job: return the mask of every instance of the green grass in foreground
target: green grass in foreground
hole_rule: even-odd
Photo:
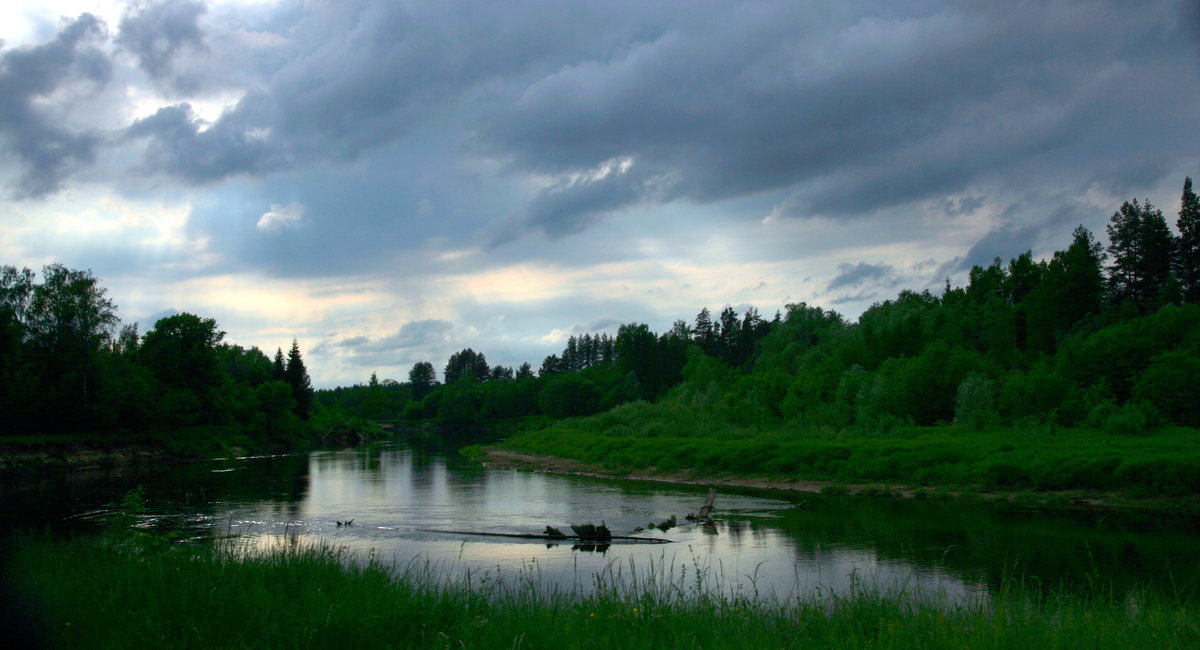
[[[1122,491],[1137,497],[1200,495],[1200,430],[1172,426],[1143,436],[1114,435],[1080,429],[994,429],[975,431],[953,426],[898,428],[889,432],[857,431],[710,428],[695,420],[696,414],[678,407],[635,403],[595,416],[565,421],[555,427],[515,436],[501,445],[508,449],[573,459],[613,467],[655,467],[663,471],[689,470],[792,477],[847,483],[893,482],[911,485],[950,486],[1042,491],[1072,489]]]
[[[933,594],[922,597],[864,589],[849,596],[829,596],[808,602],[760,603],[737,597],[700,593],[683,584],[608,583],[590,595],[554,592],[531,581],[492,582],[448,580],[446,570],[413,564],[396,570],[376,560],[345,568],[347,558],[334,550],[282,548],[267,552],[223,553],[205,548],[167,548],[89,540],[49,542],[26,540],[17,542],[11,569],[25,600],[38,603],[37,633],[52,647],[264,647],[297,648],[353,647],[580,648],[771,648],[776,647],[969,648],[1093,648],[1200,647],[1200,608],[1194,603],[1148,593],[1127,597],[1030,594],[1015,588],[991,596],[990,602],[956,607]]]

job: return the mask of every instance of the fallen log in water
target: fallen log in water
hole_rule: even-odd
[[[608,543],[614,541],[650,543],[670,543],[674,540],[629,536],[613,536],[603,539],[574,535],[553,536],[542,534],[502,533],[494,532],[464,531],[425,529],[417,529],[423,532],[479,536],[493,536],[528,539],[535,539],[555,541],[575,540],[596,543]]]

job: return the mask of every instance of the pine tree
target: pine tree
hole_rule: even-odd
[[[284,379],[291,387],[294,400],[296,404],[295,413],[299,418],[306,420],[310,417],[313,395],[313,390],[310,379],[302,359],[297,340],[293,338],[293,343],[288,355]]]
[[[1181,206],[1177,223],[1179,234],[1179,244],[1176,259],[1176,276],[1180,282],[1184,301],[1191,303],[1200,303],[1200,200],[1192,189],[1192,181],[1189,176],[1185,181],[1181,201]]]
[[[1155,209],[1149,201],[1141,206],[1135,198],[1132,202],[1125,202],[1113,216],[1107,230],[1110,240],[1108,251],[1114,259],[1109,276],[1109,287],[1114,304],[1129,300],[1144,311],[1154,308],[1171,279],[1172,260],[1175,256],[1176,242],[1160,210]]]

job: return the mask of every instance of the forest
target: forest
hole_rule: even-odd
[[[135,324],[120,326],[116,306],[94,274],[54,264],[44,267],[40,279],[31,270],[0,266],[0,429],[8,436],[79,434],[118,438],[166,433],[204,445],[204,438],[216,438],[250,447],[288,447],[313,435],[313,387],[296,340],[286,355],[278,349],[273,359],[258,349],[227,343],[215,320],[184,312],[159,319],[150,331],[140,335]]]
[[[1175,231],[1157,207],[1134,199],[1120,206],[1106,227],[1107,247],[1081,225],[1066,247],[1039,261],[1029,252],[972,269],[965,287],[946,285],[939,293],[907,291],[870,307],[854,322],[833,311],[799,302],[765,319],[753,307],[700,312],[660,333],[641,323],[621,324],[614,337],[604,332],[569,337],[562,352],[546,357],[538,368],[490,366],[484,354],[468,348],[451,355],[439,376],[431,361],[417,362],[404,382],[372,376],[365,384],[314,392],[297,343],[273,356],[227,343],[215,320],[183,312],[160,320],[146,334],[119,322],[104,289],[93,273],[50,264],[38,278],[30,269],[0,268],[0,424],[8,434],[183,431],[194,437],[233,432],[252,446],[316,440],[341,423],[363,421],[420,422],[451,430],[515,421],[536,430],[570,417],[575,434],[632,435],[645,438],[682,437],[793,439],[883,435],[913,426],[1053,431],[1064,427],[1136,436],[1171,426],[1200,427],[1200,260],[1200,201],[1185,179]]]
[[[1170,425],[1200,426],[1200,242],[1200,207],[1190,178],[1185,181],[1175,235],[1161,211],[1148,202],[1127,201],[1110,218],[1107,247],[1081,225],[1066,247],[1041,261],[1028,253],[971,269],[966,287],[945,286],[941,293],[904,291],[893,299],[874,304],[854,323],[833,311],[800,302],[766,320],[751,306],[740,314],[728,305],[715,316],[705,307],[691,321],[677,320],[669,331],[655,334],[646,324],[623,324],[614,337],[601,333],[570,337],[561,353],[547,357],[535,374],[528,362],[517,369],[489,365],[483,353],[467,348],[450,356],[439,385],[431,362],[416,363],[406,383],[372,377],[368,384],[317,393],[318,402],[376,419],[435,419],[448,426],[464,426],[535,414],[555,419],[596,414],[636,400],[703,414],[705,431],[815,430],[870,429],[953,424],[970,427],[1046,425],[1135,433]]]

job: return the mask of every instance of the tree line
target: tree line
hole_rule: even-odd
[[[199,427],[220,427],[263,440],[306,433],[313,413],[313,389],[297,340],[287,353],[277,350],[273,361],[255,346],[248,349],[226,342],[215,320],[184,312],[163,318],[142,336],[135,324],[120,324],[116,307],[94,273],[53,264],[43,267],[40,279],[31,269],[0,266],[0,427],[14,434],[176,431]]]
[[[725,306],[716,318],[704,307],[690,323],[679,319],[667,332],[655,333],[645,324],[621,324],[615,337],[602,333],[570,337],[561,353],[546,357],[535,376],[528,362],[516,370],[488,366],[484,354],[468,348],[451,356],[439,385],[431,362],[414,365],[407,384],[391,382],[390,392],[372,386],[344,389],[324,395],[329,404],[347,405],[374,390],[372,417],[435,418],[447,424],[468,425],[509,417],[544,415],[557,418],[598,413],[637,399],[700,408],[739,426],[883,427],[963,422],[976,426],[1037,423],[1141,431],[1165,422],[1200,426],[1200,279],[1200,205],[1189,178],[1185,180],[1174,233],[1159,208],[1136,199],[1123,203],[1109,220],[1106,247],[1085,227],[1076,228],[1067,247],[1039,261],[1028,251],[1010,260],[972,267],[964,287],[945,286],[941,293],[902,291],[896,298],[874,304],[854,323],[834,312],[800,302],[766,320],[751,306],[741,313]]]
[[[724,307],[715,318],[708,308],[658,334],[642,323],[621,324],[614,336],[603,332],[569,336],[561,352],[547,356],[538,368],[491,366],[483,353],[467,348],[449,356],[439,379],[431,361],[414,364],[405,383],[373,376],[365,385],[314,392],[297,342],[273,356],[226,342],[215,320],[185,313],[162,318],[144,335],[117,319],[117,309],[94,274],[54,264],[43,267],[40,280],[30,269],[0,266],[0,426],[12,433],[117,431],[136,432],[223,426],[263,440],[304,434],[351,417],[429,419],[460,427],[534,414],[556,418],[594,414],[637,400],[699,409],[741,427],[788,423],[819,427],[888,427],[901,422],[923,425],[960,421],[977,425],[1034,422],[1138,431],[1161,423],[1200,424],[1200,208],[1190,178],[1185,180],[1175,232],[1152,204],[1131,199],[1110,218],[1107,247],[1082,225],[1067,246],[1038,261],[1029,252],[972,269],[964,287],[945,286],[941,293],[905,291],[866,310],[855,323],[821,307],[793,303],[767,321],[753,308]]]

